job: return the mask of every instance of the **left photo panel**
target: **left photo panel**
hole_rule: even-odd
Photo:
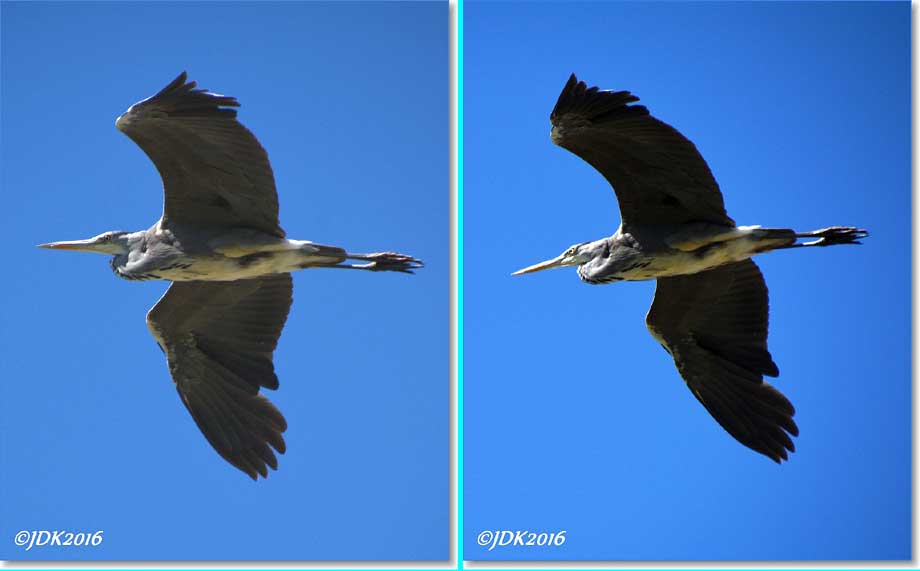
[[[450,558],[450,234],[448,2],[200,3],[2,3],[2,173],[8,258],[1,289],[7,302],[0,330],[4,381],[0,389],[0,560],[233,561],[444,561]]]

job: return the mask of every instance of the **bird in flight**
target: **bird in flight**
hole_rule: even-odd
[[[591,284],[657,279],[654,300],[645,320],[650,333],[668,352],[689,389],[717,422],[739,442],[779,463],[795,450],[791,436],[798,436],[792,403],[762,377],[778,377],[778,370],[767,348],[768,318],[768,290],[752,255],[779,249],[854,244],[869,234],[864,229],[836,226],[810,232],[737,225],[726,213],[719,187],[697,148],[674,128],[654,117],[629,91],[601,91],[571,75],[550,115],[552,141],[582,158],[600,172],[613,187],[620,207],[621,225],[612,236],[571,246],[557,257],[513,273],[517,275],[574,265],[581,280]]]
[[[272,358],[292,302],[292,271],[317,267],[411,273],[423,263],[411,256],[390,252],[365,254],[349,253],[343,248],[287,239],[279,224],[277,192],[268,155],[254,135],[237,120],[237,99],[200,89],[184,72],[158,93],[130,107],[116,122],[116,127],[133,140],[150,158],[162,177],[165,197],[162,216],[150,229],[133,232],[109,231],[89,239],[41,244],[43,248],[112,254],[111,267],[117,276],[129,280],[167,280],[174,282],[147,315],[147,326],[164,354],[178,394],[206,439],[224,459],[254,479],[267,477],[267,467],[278,469],[274,450],[283,454],[286,447],[282,435],[287,426],[285,418],[259,390],[279,388]]]

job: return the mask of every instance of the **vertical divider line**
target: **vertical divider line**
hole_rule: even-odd
[[[463,163],[463,42],[464,0],[457,0],[457,29],[456,68],[457,86],[456,95],[457,121],[456,127],[457,171],[457,302],[457,388],[458,393],[457,410],[458,427],[457,432],[457,495],[458,499],[457,536],[458,570],[463,570],[464,552],[463,548],[464,526],[464,505],[463,496],[464,468],[464,410],[463,389],[464,383],[463,366],[464,356],[463,333],[463,240],[464,231],[463,217]]]

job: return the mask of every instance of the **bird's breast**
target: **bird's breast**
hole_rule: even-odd
[[[741,239],[713,243],[691,251],[670,249],[656,253],[617,272],[617,279],[628,281],[639,281],[700,273],[720,266],[750,258],[756,251],[756,245],[753,240]]]
[[[144,258],[135,262],[121,263],[113,261],[113,269],[118,276],[130,280],[144,280],[157,279],[173,281],[233,281],[280,273],[286,273],[313,266],[334,265],[342,260],[341,256],[332,257],[315,255],[308,249],[295,248],[284,250],[256,252],[241,256],[227,256],[220,254],[184,254],[157,262],[156,258]]]
[[[190,256],[153,269],[148,272],[160,279],[175,281],[232,281],[253,278],[269,274],[282,272],[286,269],[278,265],[276,257],[270,253],[261,253],[235,258],[218,255],[204,256]]]

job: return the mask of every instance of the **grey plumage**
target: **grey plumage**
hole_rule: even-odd
[[[163,179],[165,198],[162,222],[164,226],[213,224],[222,227],[235,226],[259,230],[283,238],[285,234],[279,225],[277,196],[273,174],[266,152],[255,137],[236,119],[237,111],[228,107],[240,107],[237,99],[196,89],[196,82],[187,82],[185,72],[153,96],[134,105],[116,121],[117,128],[133,140],[148,156],[155,165]]]
[[[651,116],[645,106],[631,104],[640,99],[627,91],[601,91],[596,87],[589,88],[572,74],[551,113],[552,139],[556,144],[576,154],[597,169],[614,188],[619,202],[622,219],[632,224],[682,224],[688,222],[707,222],[724,225],[734,225],[734,221],[727,216],[718,184],[693,143],[672,127]]]
[[[277,469],[277,461],[269,445],[282,454],[286,450],[282,435],[287,425],[283,416],[268,399],[259,393],[260,388],[277,389],[279,384],[274,371],[272,357],[292,303],[292,280],[289,273],[229,282],[175,282],[147,314],[148,327],[164,353],[179,396],[206,438],[222,457],[248,474],[258,473],[267,477],[266,465]]]
[[[658,279],[654,300],[646,318],[648,329],[673,357],[675,364],[691,391],[723,428],[743,444],[776,460],[787,458],[786,450],[794,451],[794,446],[787,433],[797,437],[798,428],[792,418],[796,410],[785,397],[763,379],[763,375],[777,377],[779,372],[767,348],[768,314],[768,292],[763,277],[753,261],[744,260],[695,274]]]
[[[727,215],[719,187],[698,149],[675,129],[650,115],[645,106],[635,105],[639,98],[626,91],[603,91],[578,80],[573,73],[566,84],[550,116],[552,141],[582,158],[598,170],[614,188],[620,207],[621,225],[611,237],[574,245],[553,259],[519,270],[514,275],[573,265],[586,283],[601,284],[627,280],[658,280],[654,300],[645,321],[651,333],[674,359],[675,365],[693,394],[725,430],[740,442],[780,463],[795,449],[790,436],[798,436],[792,403],[762,378],[779,374],[767,347],[768,319],[768,292],[763,277],[751,257],[769,250],[857,243],[869,233],[855,227],[831,227],[807,233],[781,228],[740,227]]]
[[[284,453],[286,446],[282,435],[287,426],[284,417],[259,390],[278,388],[272,358],[292,302],[292,271],[316,267],[411,273],[423,264],[412,256],[390,252],[365,254],[351,253],[342,248],[286,239],[278,219],[278,203],[273,174],[266,152],[255,138],[236,118],[237,99],[200,89],[183,73],[158,93],[130,107],[116,122],[117,127],[139,145],[156,166],[164,182],[163,216],[149,229],[136,232],[111,231],[89,239],[43,244],[45,248],[86,251],[113,255],[111,266],[117,276],[130,280],[162,279],[174,282],[147,315],[148,327],[167,358],[169,370],[181,400],[208,441],[223,458],[256,480],[278,466],[275,452]]]

